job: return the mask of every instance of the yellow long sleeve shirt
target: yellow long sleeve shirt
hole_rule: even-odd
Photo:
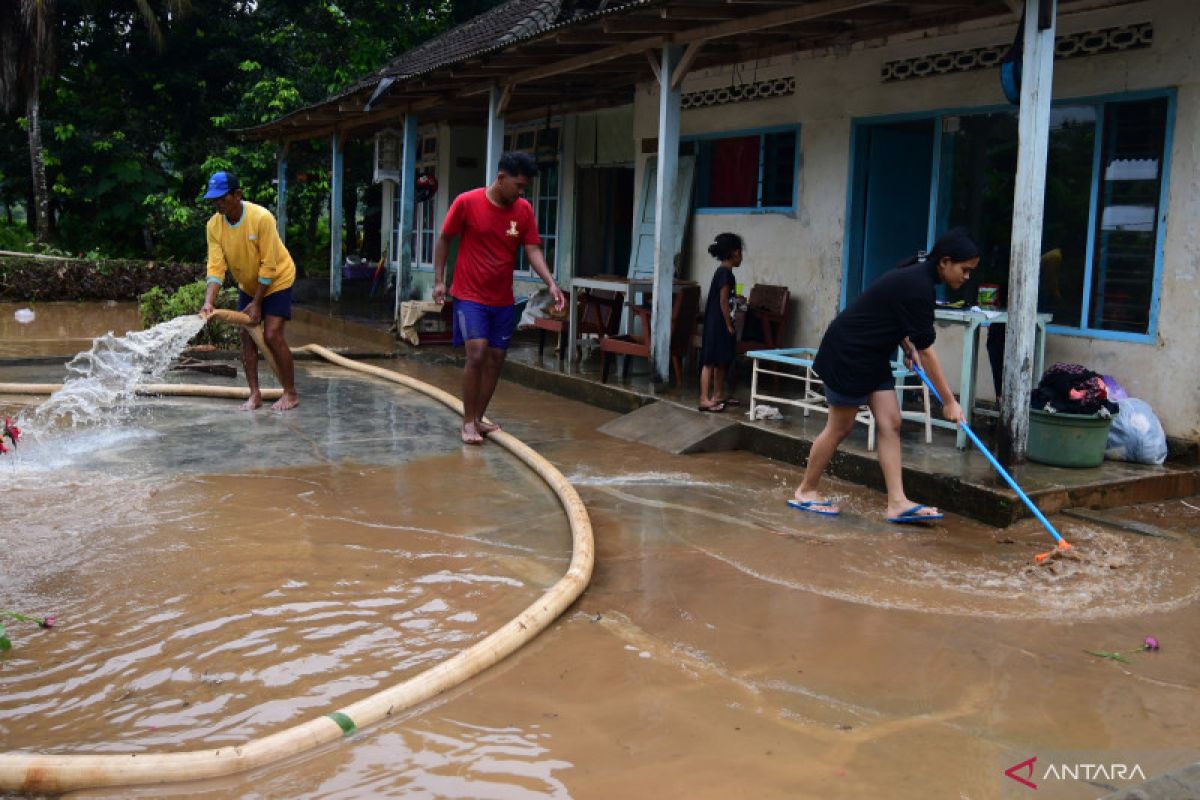
[[[232,271],[234,280],[242,291],[253,297],[259,284],[267,285],[267,295],[292,287],[295,279],[295,265],[289,253],[278,235],[275,218],[267,209],[247,201],[242,202],[242,215],[236,224],[231,224],[222,213],[215,213],[207,223],[206,230],[208,251],[207,276],[209,282],[223,283],[227,270]]]

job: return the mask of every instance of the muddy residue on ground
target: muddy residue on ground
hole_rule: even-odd
[[[598,553],[592,585],[560,621],[515,655],[450,693],[315,753],[253,774],[202,784],[76,793],[77,797],[798,797],[853,798],[1002,797],[1005,767],[1041,750],[1104,754],[1185,752],[1198,738],[1200,668],[1192,656],[1200,576],[1195,538],[1157,539],[1056,516],[1077,555],[1037,568],[1031,558],[1052,543],[1033,521],[1000,531],[955,516],[927,529],[888,525],[878,493],[832,480],[827,486],[845,510],[834,520],[785,507],[799,470],[744,452],[675,457],[595,432],[613,414],[503,383],[493,415],[572,478],[592,515]],[[11,478],[21,536],[6,534],[0,601],[59,612],[65,623],[54,631],[18,631],[17,650],[0,664],[0,729],[7,747],[62,752],[178,750],[236,742],[333,709],[438,661],[496,628],[559,577],[570,556],[565,516],[545,486],[496,446],[462,447],[454,417],[418,395],[322,366],[302,365],[299,413],[243,415],[216,401],[161,401],[102,442],[82,443],[40,472],[28,456]],[[457,370],[402,364],[405,369],[457,392]],[[1083,785],[1054,796],[1095,797],[1098,787]],[[1137,650],[1148,633],[1163,643],[1158,653]]]

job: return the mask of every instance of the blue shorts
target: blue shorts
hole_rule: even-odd
[[[262,301],[261,309],[263,317],[270,316],[280,317],[286,320],[290,320],[292,303],[292,286],[288,288],[265,296]],[[239,288],[237,307],[240,312],[254,299]]]
[[[469,340],[486,339],[490,348],[507,350],[513,333],[515,321],[515,306],[492,306],[465,300],[453,299],[453,346],[462,346]]]
[[[831,406],[848,406],[857,408],[868,404],[870,394],[860,396],[843,394],[824,385],[824,393],[827,404]],[[887,381],[882,383],[874,389],[872,393],[880,391],[895,391],[895,377],[889,377]]]

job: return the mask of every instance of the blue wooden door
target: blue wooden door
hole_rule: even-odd
[[[867,126],[858,143],[865,151],[858,154],[855,190],[860,193],[860,202],[855,204],[861,215],[851,222],[860,229],[851,232],[852,252],[847,277],[847,301],[854,298],[873,281],[901,260],[928,246],[928,237],[934,142],[933,121],[915,124]]]
[[[641,278],[652,277],[654,272],[654,239],[655,229],[657,158],[652,156],[646,163],[642,190],[636,209],[634,244],[632,245],[628,276]],[[675,215],[675,231],[674,251],[677,256],[681,250],[684,235],[691,209],[695,168],[695,156],[680,156],[678,163],[675,190],[671,205]]]

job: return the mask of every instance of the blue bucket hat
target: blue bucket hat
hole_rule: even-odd
[[[211,176],[207,185],[207,191],[203,198],[208,199],[216,199],[240,188],[240,185],[236,176],[230,172],[226,171],[218,171]]]

